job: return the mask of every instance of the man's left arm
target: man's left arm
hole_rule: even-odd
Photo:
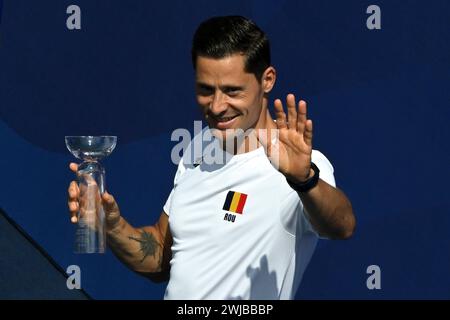
[[[332,239],[347,239],[351,237],[355,228],[356,223],[351,204],[348,199],[342,191],[330,185],[319,178],[317,185],[307,192],[298,192],[311,224],[320,236]]]
[[[300,100],[297,109],[294,94],[289,94],[286,100],[288,117],[284,112],[281,100],[276,99],[274,104],[275,108],[278,137],[277,142],[273,143],[271,139],[260,140],[266,148],[267,154],[271,160],[285,176],[287,180],[298,193],[313,228],[322,236],[332,239],[346,239],[352,236],[356,223],[350,201],[341,190],[337,189],[321,179],[316,180],[312,185],[308,183],[318,174],[313,168],[311,160],[312,152],[312,138],[313,128],[312,121],[307,118],[307,109],[305,101]],[[301,188],[294,187],[299,185]]]

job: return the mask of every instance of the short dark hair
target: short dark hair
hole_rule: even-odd
[[[194,69],[196,68],[197,57],[201,56],[219,59],[238,53],[245,55],[245,72],[254,74],[259,82],[264,71],[270,66],[270,46],[269,41],[266,35],[253,21],[241,16],[222,16],[211,18],[201,23],[194,34],[192,45],[192,61]]]

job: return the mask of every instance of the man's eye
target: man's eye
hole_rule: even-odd
[[[213,94],[213,90],[208,88],[200,87],[197,88],[197,93],[202,96],[209,96]]]
[[[236,96],[242,91],[239,89],[230,89],[226,91],[226,94],[230,96]]]

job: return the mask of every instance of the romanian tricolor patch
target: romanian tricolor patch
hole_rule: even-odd
[[[241,214],[243,213],[243,209],[247,198],[247,194],[237,192],[233,191],[229,191],[226,198],[223,208],[223,210],[224,210],[236,213]]]

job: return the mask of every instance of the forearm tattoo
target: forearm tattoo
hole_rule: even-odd
[[[142,253],[143,257],[141,261],[141,263],[144,261],[147,256],[152,256],[156,259],[157,249],[159,245],[155,238],[152,234],[147,232],[144,230],[142,230],[140,238],[136,238],[131,236],[127,237],[131,240],[132,240],[136,241],[140,243],[140,250]]]

